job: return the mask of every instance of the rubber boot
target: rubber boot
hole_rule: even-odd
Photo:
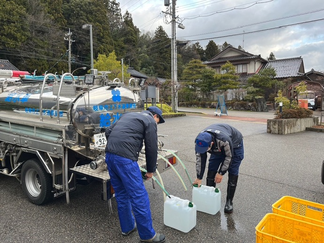
[[[238,175],[233,175],[229,174],[228,185],[227,190],[227,194],[226,203],[224,208],[224,212],[229,214],[233,212],[233,200],[237,184],[238,179]]]
[[[215,179],[215,178],[217,171],[208,171],[206,181],[206,185],[209,186],[214,187],[216,186]]]

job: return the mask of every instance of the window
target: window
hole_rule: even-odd
[[[236,73],[247,73],[247,64],[238,64],[240,65],[236,65]]]

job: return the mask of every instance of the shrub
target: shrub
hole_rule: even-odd
[[[275,114],[275,119],[279,119],[296,118],[308,118],[313,116],[313,111],[308,109],[297,107],[299,108],[289,109],[283,109],[282,112],[277,111]]]

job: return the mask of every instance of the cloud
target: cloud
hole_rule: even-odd
[[[225,41],[235,47],[241,46],[250,53],[258,55],[259,53],[265,60],[272,51],[277,59],[295,57],[303,57],[306,72],[312,69],[324,72],[324,40],[322,32],[324,7],[322,0],[296,0],[292,1],[278,0],[265,0],[261,1],[251,0],[176,0],[176,16],[179,16],[178,21],[183,23],[186,29],[182,30],[177,28],[176,39],[187,40],[192,40],[193,43],[198,42],[204,47],[208,44],[209,40],[213,40],[217,44],[222,45]],[[141,31],[150,31],[154,32],[158,26],[162,26],[171,38],[171,24],[167,22],[171,17],[161,12],[167,12],[167,8],[164,5],[164,1],[155,1],[141,0],[135,4],[128,0],[120,0],[121,8],[123,12],[127,9],[132,15],[134,23]],[[221,36],[235,35],[230,37],[223,37]],[[248,33],[253,31],[257,33]],[[272,30],[261,31],[266,29]]]

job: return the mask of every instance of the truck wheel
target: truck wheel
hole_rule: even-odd
[[[43,204],[49,201],[53,198],[52,187],[52,179],[50,175],[44,169],[35,159],[27,160],[23,165],[22,170],[21,176],[22,174],[22,187],[24,192],[27,196],[30,202],[39,205]]]

